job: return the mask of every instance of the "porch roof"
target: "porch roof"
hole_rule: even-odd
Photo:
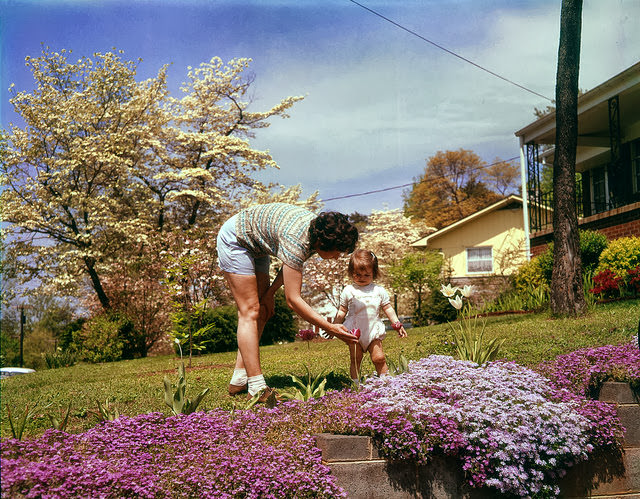
[[[578,148],[610,148],[609,135],[608,98],[619,95],[620,121],[621,130],[627,130],[638,123],[638,116],[640,108],[640,61],[629,68],[580,96],[578,100]],[[533,142],[537,144],[555,144],[556,113],[552,112],[540,118],[517,131],[515,135],[520,138],[522,144]]]

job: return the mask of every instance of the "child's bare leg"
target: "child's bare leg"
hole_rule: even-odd
[[[382,341],[379,339],[377,339],[372,341],[368,348],[370,354],[371,360],[375,367],[376,371],[379,376],[381,375],[388,374],[388,368],[382,346]]]

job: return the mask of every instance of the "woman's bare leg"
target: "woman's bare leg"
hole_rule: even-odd
[[[269,285],[269,278],[267,274],[259,273],[255,275],[243,275],[224,272],[224,274],[238,308],[238,326],[237,330],[238,352],[236,362],[236,368],[245,369],[248,377],[256,376],[262,374],[260,363],[259,340],[265,324],[264,315],[260,313],[260,302],[259,297],[263,295]]]

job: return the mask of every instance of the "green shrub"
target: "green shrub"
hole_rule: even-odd
[[[0,367],[15,366],[19,365],[19,339],[10,335],[4,330],[0,330]]]
[[[531,261],[521,266],[515,278],[516,289],[521,291],[528,287],[538,287],[545,284],[550,285],[552,277],[554,243],[550,242],[545,251],[536,257],[532,258]],[[609,244],[605,235],[595,231],[587,230],[579,230],[582,267],[584,273],[593,273],[598,264],[601,255],[603,251]]]
[[[212,323],[212,327],[208,328],[199,338],[199,341],[204,342],[206,353],[225,352],[232,351],[237,349],[237,340],[236,336],[237,330],[237,307],[228,305],[206,310],[203,319],[203,327]]]
[[[81,330],[72,332],[74,348],[81,359],[92,363],[116,361],[126,358],[133,358],[136,349],[137,341],[133,324],[131,320],[120,314],[114,313],[106,313],[92,318],[85,322]]]
[[[599,264],[596,269],[596,274],[606,270],[610,270],[618,277],[626,278],[628,270],[637,267],[640,263],[640,237],[635,237],[624,237],[611,241],[606,249],[601,252]]]
[[[74,333],[80,331],[87,320],[86,318],[79,318],[65,325],[60,334],[59,341],[59,347],[64,351],[68,350],[72,348],[74,343],[73,337]]]
[[[294,313],[287,305],[284,293],[281,289],[275,296],[275,306],[274,315],[266,324],[260,342],[261,345],[270,345],[282,341],[289,342],[294,341],[298,330]]]
[[[550,279],[548,280],[546,275],[547,271],[545,267],[547,261],[547,257],[541,258],[542,255],[539,255],[520,266],[518,270],[513,277],[513,281],[514,287],[517,292],[522,292],[531,288],[535,288],[548,286]],[[548,249],[545,253],[549,253]]]
[[[439,290],[434,289],[430,294],[425,305],[423,305],[422,310],[415,313],[413,322],[414,326],[425,326],[431,323],[439,324],[455,320],[457,317],[457,311],[449,302],[447,297],[442,294]],[[416,316],[418,319],[416,322]]]
[[[580,230],[580,241],[581,257],[583,272],[591,274],[598,265],[602,253],[608,246],[609,242],[604,234],[595,231],[587,230]]]
[[[69,350],[62,350],[60,349],[53,353],[47,352],[42,355],[48,369],[53,369],[63,367],[69,367],[75,365],[76,361],[76,355]]]
[[[230,305],[204,309],[198,317],[197,332],[192,337],[192,345],[194,349],[203,353],[212,353],[234,351],[237,347],[237,308]],[[268,345],[283,341],[293,341],[298,331],[293,313],[286,304],[286,300],[283,291],[278,291],[275,296],[275,306],[274,315],[266,324],[260,341],[260,345]],[[184,312],[174,312],[172,337],[180,339],[182,345],[186,345],[185,337],[188,338],[187,322],[184,318]]]

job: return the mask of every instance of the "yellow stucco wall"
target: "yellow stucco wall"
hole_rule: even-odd
[[[440,250],[451,266],[452,277],[461,277],[491,275],[505,275],[509,274],[525,261],[525,251],[522,209],[498,209],[464,224],[429,240],[427,249]],[[492,247],[493,273],[468,273],[466,249],[475,247]]]

